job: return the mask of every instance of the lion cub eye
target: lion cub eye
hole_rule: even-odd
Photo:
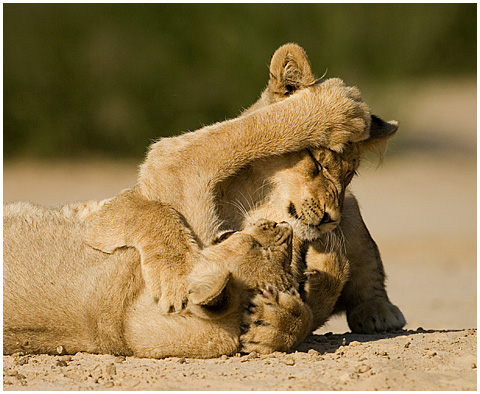
[[[307,151],[309,155],[313,162],[314,168],[312,172],[313,177],[317,176],[323,169],[323,167],[321,163],[317,160],[311,151],[307,149]]]
[[[225,231],[212,242],[213,245],[219,244],[227,239],[237,231]]]

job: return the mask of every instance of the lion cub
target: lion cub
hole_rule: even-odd
[[[263,353],[287,349],[299,343],[309,333],[312,316],[309,308],[304,305],[296,290],[297,285],[290,270],[292,229],[289,224],[260,220],[212,246],[201,251],[175,210],[166,204],[158,204],[157,213],[162,213],[157,222],[164,224],[165,248],[173,247],[178,259],[196,259],[195,267],[188,272],[188,295],[185,308],[180,313],[161,314],[155,302],[146,290],[138,253],[134,248],[123,248],[107,255],[84,244],[85,224],[81,216],[90,208],[94,210],[102,204],[94,202],[86,205],[49,209],[26,203],[4,205],[4,306],[3,310],[4,336],[4,353],[25,352],[55,353],[60,345],[69,353],[79,352],[108,353],[160,358],[170,356],[199,357],[206,358],[232,354],[247,349]],[[262,328],[253,334],[242,330],[243,325],[253,322]],[[272,335],[272,327],[282,320],[284,325],[280,336]],[[281,285],[286,291],[276,291]]]
[[[337,312],[345,310],[348,323],[352,331],[362,333],[393,331],[401,329],[407,323],[400,309],[390,301],[385,288],[385,273],[379,250],[363,220],[357,200],[348,186],[352,176],[364,151],[372,150],[382,155],[389,139],[397,130],[399,123],[395,121],[385,122],[372,114],[369,138],[358,143],[357,157],[351,157],[351,151],[344,157],[355,161],[346,166],[341,164],[335,152],[329,152],[322,149],[311,149],[304,153],[305,158],[292,165],[292,159],[287,155],[265,161],[259,160],[252,162],[249,167],[238,172],[231,182],[218,186],[223,190],[231,190],[224,200],[228,206],[233,199],[246,208],[245,212],[236,212],[236,220],[246,216],[251,219],[257,217],[288,221],[294,227],[294,261],[302,260],[309,271],[322,266],[325,256],[324,232],[335,228],[336,237],[330,237],[329,246],[335,239],[342,244],[342,249],[350,265],[350,275],[335,308]],[[296,44],[285,44],[275,51],[270,64],[270,78],[267,86],[256,103],[242,113],[247,115],[263,107],[284,101],[310,87],[316,80],[304,49]],[[313,293],[310,300],[323,307],[318,312],[316,322],[321,323],[325,320],[320,313],[325,310],[322,301],[325,292]],[[252,199],[250,191],[257,191]],[[231,185],[243,185],[237,189]],[[241,184],[247,182],[249,187]],[[316,171],[308,170],[316,167]]]
[[[155,262],[157,239],[163,236],[155,230],[156,213],[147,209],[152,201],[167,201],[183,214],[192,228],[195,237],[201,245],[208,245],[224,231],[241,229],[249,219],[264,217],[278,221],[288,221],[294,228],[293,262],[300,281],[304,281],[304,271],[307,276],[308,301],[314,312],[314,329],[324,323],[333,310],[333,305],[342,291],[337,307],[346,309],[350,327],[358,333],[400,329],[406,323],[399,309],[389,301],[384,284],[385,275],[377,247],[364,224],[355,198],[347,188],[359,164],[363,151],[382,148],[397,129],[397,122],[385,122],[369,113],[357,89],[346,86],[339,80],[316,81],[304,50],[297,45],[289,43],[279,48],[272,57],[269,82],[260,99],[236,119],[172,138],[162,139],[152,145],[140,171],[138,185],[129,192],[123,193],[92,218],[88,243],[108,253],[127,244],[140,250],[147,287],[163,312],[182,310],[186,292],[184,268],[173,259],[169,264]],[[341,150],[326,139],[320,144],[308,143],[306,137],[293,149],[293,142],[309,125],[321,134],[343,129],[356,143],[345,143]],[[327,265],[342,267],[347,257],[351,267],[351,274],[342,292],[345,275],[332,276],[335,291],[330,291],[330,286],[313,285]],[[358,132],[366,126],[363,134]]]

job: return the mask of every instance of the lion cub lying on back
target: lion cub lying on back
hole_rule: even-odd
[[[199,357],[214,357],[252,348],[263,353],[287,349],[299,343],[309,332],[312,316],[298,295],[290,268],[292,230],[289,224],[262,220],[250,225],[221,242],[201,251],[176,211],[166,204],[157,203],[156,211],[161,214],[157,223],[164,232],[164,247],[173,249],[176,259],[196,259],[195,269],[188,274],[188,299],[184,311],[174,314],[161,314],[152,297],[147,293],[141,271],[139,254],[132,248],[122,248],[111,254],[100,253],[84,244],[85,223],[81,217],[91,209],[95,210],[101,203],[92,202],[91,206],[66,206],[60,209],[48,209],[26,203],[15,203],[4,206],[4,353],[25,352],[55,353],[58,346],[63,346],[69,354],[81,351],[96,353],[108,353],[160,358],[170,356]],[[242,325],[254,323],[259,327],[254,333],[244,332],[242,340],[247,348],[241,348]],[[280,286],[286,291],[276,291]]]

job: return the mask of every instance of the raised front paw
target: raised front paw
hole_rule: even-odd
[[[286,351],[299,344],[310,332],[312,328],[312,314],[309,308],[304,304],[296,290],[292,289],[286,292],[276,291],[271,286],[266,289],[262,289],[251,301],[251,305],[245,313],[244,324],[246,328],[240,339],[242,346],[241,351],[248,353],[255,351],[261,354],[267,354],[276,351]]]
[[[347,309],[347,318],[350,329],[354,332],[359,333],[369,333],[395,331],[402,329],[406,323],[405,319],[399,308],[388,301],[388,300],[381,299],[377,300],[367,301],[355,306],[351,310]]]
[[[371,121],[371,114],[369,108],[362,100],[360,91],[355,87],[346,86],[342,80],[335,78],[325,80],[319,85],[322,90],[322,98],[324,101],[326,121],[331,134],[329,148],[333,150],[341,150],[346,142],[356,142],[368,138]]]

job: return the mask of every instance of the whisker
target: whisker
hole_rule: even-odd
[[[333,252],[334,244],[333,234],[332,232],[328,232],[328,253],[332,253]]]
[[[341,248],[341,252],[345,255],[347,254],[347,246],[346,244],[347,240],[341,227],[337,226],[337,234],[340,239]]]
[[[242,196],[244,201],[247,205],[248,207],[248,211],[252,210],[253,208],[252,203],[253,205],[253,200],[251,195],[249,193],[249,198],[246,197],[244,193],[240,192],[239,192],[241,196]]]
[[[253,193],[254,197],[255,196],[261,192],[268,185],[270,185],[270,183],[269,181],[265,179],[262,184],[262,185],[257,188]],[[256,197],[256,199],[257,201],[262,199],[266,196],[262,195],[260,198],[260,196]]]
[[[227,201],[225,202],[231,205],[239,211],[239,212],[242,216],[246,216],[247,215],[247,211],[245,208],[237,198],[236,200],[232,201]]]

